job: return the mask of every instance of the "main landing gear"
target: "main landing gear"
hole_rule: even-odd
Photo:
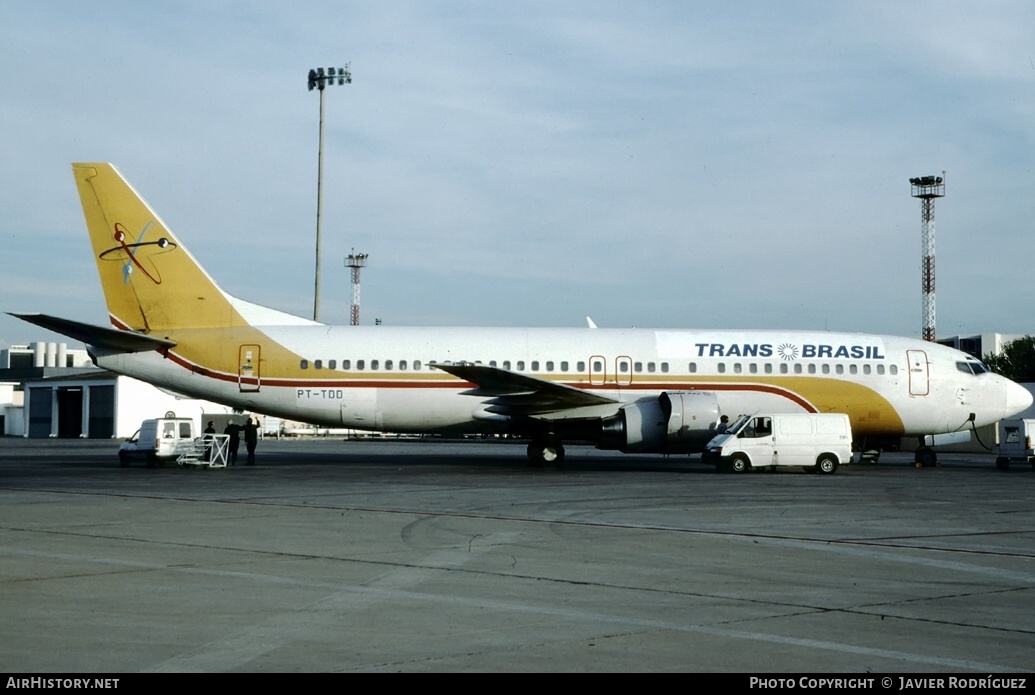
[[[527,449],[527,455],[531,466],[538,468],[543,468],[548,464],[554,465],[557,469],[561,469],[565,454],[564,446],[556,438],[551,438],[547,440],[537,440],[530,443]]]

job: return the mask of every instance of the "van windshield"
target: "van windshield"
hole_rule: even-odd
[[[727,434],[736,435],[745,427],[752,417],[748,415],[741,415],[728,427],[726,432]]]

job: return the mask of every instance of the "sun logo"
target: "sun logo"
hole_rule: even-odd
[[[798,355],[798,349],[796,345],[787,343],[784,343],[777,347],[777,353],[784,361],[791,361],[797,359]]]
[[[156,285],[160,285],[162,281],[160,273],[151,257],[175,249],[176,244],[163,237],[155,241],[144,241],[145,235],[154,224],[153,220],[147,223],[134,241],[120,222],[114,224],[113,240],[119,245],[103,251],[99,256],[101,259],[122,262],[123,284],[129,284],[135,267]]]

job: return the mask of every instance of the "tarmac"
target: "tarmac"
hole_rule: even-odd
[[[1035,656],[1035,474],[1028,465],[997,472],[992,455],[943,455],[939,468],[916,469],[907,454],[885,454],[878,463],[843,466],[833,476],[790,471],[721,475],[687,457],[629,456],[572,445],[563,471],[529,469],[523,446],[508,443],[416,440],[263,440],[254,465],[217,469],[118,467],[115,441],[2,439],[0,450],[0,673],[290,672],[578,672],[869,673],[1001,674],[1032,671]]]

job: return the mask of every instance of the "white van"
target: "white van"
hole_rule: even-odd
[[[806,471],[833,474],[840,465],[850,462],[852,437],[849,418],[846,414],[776,414],[766,415],[755,414],[742,416],[728,428],[727,432],[713,438],[706,447],[704,461],[714,462],[717,471],[741,473],[756,468],[775,466],[802,466]]]
[[[119,452],[120,465],[127,468],[133,460],[143,460],[148,467],[155,467],[159,462],[175,460],[185,449],[192,446],[195,439],[195,429],[193,420],[189,418],[158,418],[143,421],[139,430],[121,445]]]

